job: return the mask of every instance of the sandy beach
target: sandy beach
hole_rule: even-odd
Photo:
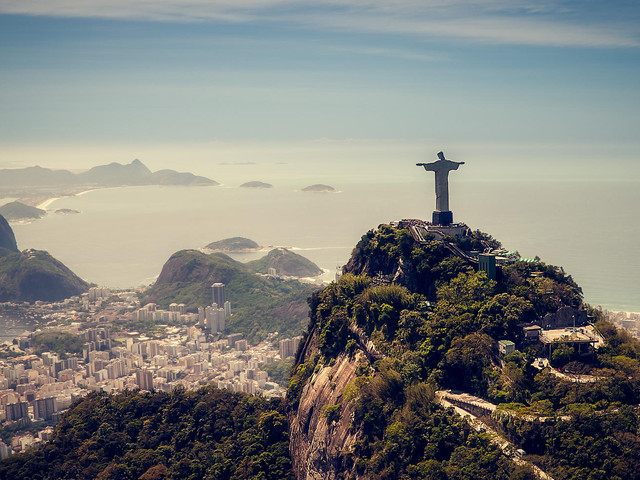
[[[99,187],[87,189],[78,192],[70,193],[67,195],[57,196],[48,198],[35,206],[41,209],[47,210],[55,201],[68,196],[82,196],[90,192],[101,190],[107,190],[127,188],[131,186],[114,186],[112,187]]]
[[[44,210],[47,210],[50,205],[54,202],[63,197],[52,197],[36,205],[36,209],[37,208]]]

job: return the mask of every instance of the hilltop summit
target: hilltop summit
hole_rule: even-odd
[[[314,263],[303,256],[295,253],[285,248],[277,248],[272,250],[264,257],[247,263],[247,266],[257,273],[267,274],[271,268],[275,269],[277,275],[299,277],[314,277],[322,274],[322,270]]]
[[[636,406],[640,399],[640,344],[608,322],[600,312],[583,303],[580,287],[560,268],[505,253],[489,235],[468,230],[458,238],[434,234],[419,235],[409,227],[413,222],[401,222],[368,231],[357,244],[341,278],[311,298],[309,330],[297,356],[288,392],[292,463],[298,479],[326,478],[383,479],[412,478],[464,479],[468,478],[535,479],[546,473],[554,479],[578,478],[580,471],[596,472],[604,478],[613,478],[606,462],[617,462],[619,472],[636,471],[628,459],[640,454]],[[477,259],[484,254],[499,260],[495,274]],[[451,405],[471,416],[466,423],[453,413]],[[571,378],[557,369],[580,373]],[[573,444],[585,454],[573,455]]]

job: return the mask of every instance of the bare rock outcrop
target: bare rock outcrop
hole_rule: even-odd
[[[306,382],[297,407],[290,412],[290,450],[294,470],[297,480],[337,480],[350,475],[359,478],[354,469],[352,451],[359,433],[352,425],[355,399],[357,391],[356,382],[358,365],[369,365],[369,360],[363,351],[359,349],[351,357],[345,353],[339,355],[327,365],[316,364],[314,372]],[[302,361],[311,358],[316,352],[317,336],[311,335],[301,353]]]

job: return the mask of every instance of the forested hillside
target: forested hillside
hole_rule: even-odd
[[[155,284],[144,295],[142,303],[154,302],[165,308],[172,302],[185,303],[190,311],[196,311],[199,306],[211,305],[212,300],[210,287],[213,283],[220,282],[225,284],[227,299],[231,302],[233,315],[227,322],[228,331],[244,333],[250,342],[256,342],[265,338],[267,334],[276,331],[285,336],[295,336],[303,332],[308,321],[308,308],[306,300],[318,287],[306,285],[296,281],[287,281],[276,278],[268,278],[256,275],[252,269],[222,253],[207,254],[194,250],[184,250],[174,253],[165,264]]]
[[[228,392],[209,387],[195,392],[177,390],[170,393],[139,393],[131,392],[115,395],[93,393],[76,404],[57,427],[54,440],[46,445],[9,458],[0,463],[0,478],[8,480],[26,479],[33,480],[57,479],[90,480],[100,479],[139,480],[222,480],[259,479],[282,480],[293,479],[289,459],[287,423],[279,401],[269,401],[258,397]]]
[[[320,473],[332,478],[414,479],[536,478],[526,464],[516,465],[482,435],[468,430],[438,404],[436,393],[448,389],[469,393],[499,406],[486,423],[525,452],[525,460],[542,468],[555,479],[619,479],[640,478],[640,468],[634,458],[640,458],[637,405],[640,400],[640,345],[627,334],[614,328],[600,313],[583,304],[579,287],[562,270],[542,263],[514,262],[503,267],[498,281],[489,280],[486,274],[445,248],[446,241],[431,239],[424,244],[415,243],[407,231],[386,225],[362,237],[342,278],[312,297],[310,329],[290,385],[293,463],[300,479]],[[604,339],[604,345],[587,355],[558,346],[551,365],[588,375],[576,378],[533,367],[534,359],[547,354],[540,344],[522,342],[521,326],[567,306],[587,313]],[[499,355],[498,340],[512,340],[519,348],[508,355]],[[463,242],[477,241],[483,236],[477,232]],[[324,441],[331,444],[327,452],[317,447]],[[319,396],[324,405],[313,404]]]

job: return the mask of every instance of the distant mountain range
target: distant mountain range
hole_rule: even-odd
[[[113,163],[98,166],[77,174],[67,170],[54,170],[37,166],[18,169],[0,169],[0,187],[18,187],[22,186],[43,187],[84,186],[124,186],[159,185],[213,186],[219,184],[215,180],[189,173],[166,169],[153,172],[146,167],[140,160],[136,159],[128,164]]]

